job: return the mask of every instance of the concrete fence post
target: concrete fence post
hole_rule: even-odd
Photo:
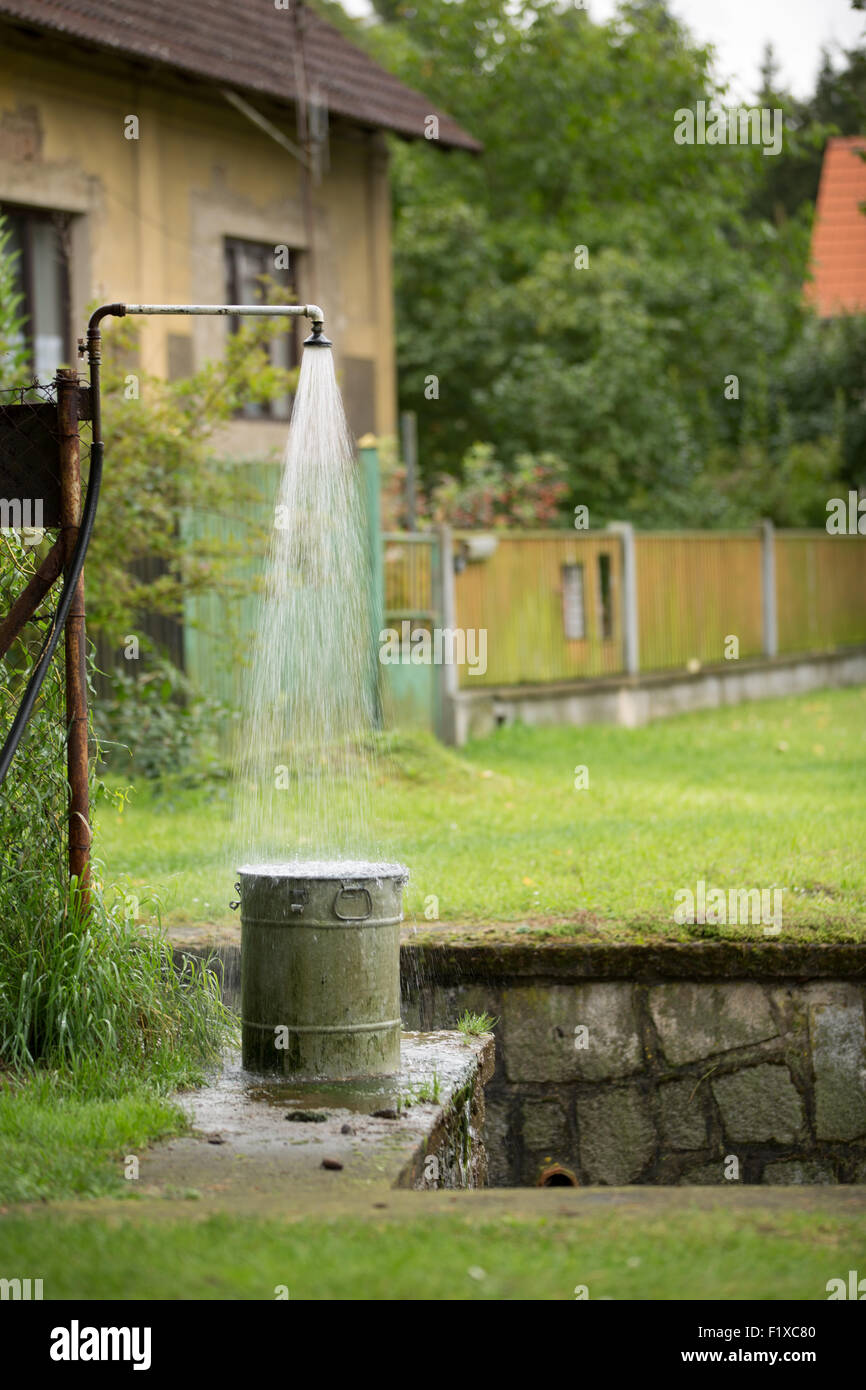
[[[450,526],[441,525],[437,528],[440,562],[439,568],[441,584],[440,601],[441,623],[443,630],[454,630],[457,626],[453,536]],[[457,702],[459,687],[459,672],[456,665],[443,662],[441,669],[442,738],[445,743],[454,746],[457,741]]]
[[[774,658],[778,653],[778,637],[776,592],[775,531],[772,521],[764,520],[761,524],[762,613],[763,639],[763,652],[765,657]]]
[[[622,594],[621,609],[623,644],[623,663],[625,672],[631,676],[639,673],[639,638],[637,592],[636,551],[633,525],[628,522],[614,522],[607,528],[620,536],[622,560]]]

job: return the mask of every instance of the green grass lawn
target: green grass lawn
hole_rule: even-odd
[[[763,702],[665,720],[638,731],[609,726],[539,729],[514,726],[454,753],[421,736],[394,736],[390,772],[380,783],[375,848],[408,863],[407,918],[423,925],[434,896],[442,922],[525,922],[597,936],[763,937],[761,926],[675,926],[674,893],[699,881],[721,889],[782,888],[783,939],[862,940],[866,914],[866,687]],[[101,809],[96,847],[108,874],[136,894],[158,885],[164,923],[223,923],[231,920],[235,861],[230,840],[230,795],[223,782],[161,792],[139,781],[123,811]],[[575,767],[588,768],[589,789],[575,790]]]
[[[37,1071],[30,1076],[0,1087],[0,1203],[75,1196],[128,1195],[131,1185],[124,1177],[124,1156],[140,1154],[149,1143],[189,1128],[189,1121],[181,1106],[149,1085],[131,1078],[115,1087],[115,1095],[87,1094],[87,1088],[61,1083],[56,1075]]]
[[[763,937],[761,926],[690,928],[673,924],[674,893],[701,880],[716,888],[784,888],[782,939],[859,940],[866,936],[866,688],[762,703],[660,722],[648,728],[506,729],[457,753],[421,736],[395,735],[387,774],[381,780],[374,852],[400,858],[411,868],[406,915],[423,926],[431,894],[444,922],[509,922],[524,930],[614,938]],[[189,1124],[158,1077],[69,1082],[45,1072],[0,1085],[0,1203],[38,1202],[36,1211],[0,1206],[0,1272],[26,1268],[44,1279],[46,1298],[271,1299],[280,1284],[302,1299],[573,1299],[575,1285],[588,1285],[590,1299],[824,1299],[827,1280],[865,1264],[866,1216],[835,1210],[817,1194],[808,1211],[768,1195],[766,1207],[702,1206],[680,1191],[664,1210],[590,1203],[564,1214],[551,1198],[550,1216],[515,1209],[497,1216],[479,1205],[420,1207],[399,1220],[386,1213],[287,1216],[261,1210],[214,1215],[198,1202],[149,1198],[123,1179],[123,1157]],[[141,780],[122,809],[102,805],[96,841],[108,878],[138,897],[147,920],[147,889],[157,887],[164,922],[182,925],[238,921],[228,908],[236,875],[230,839],[231,804],[226,782],[157,788]],[[91,1198],[65,1214],[41,1206],[45,1198]],[[588,768],[589,787],[575,790],[575,767]]]
[[[196,1219],[188,1202],[149,1221],[123,1207],[124,1215],[63,1218],[9,1214],[0,1218],[0,1269],[39,1271],[46,1299],[274,1299],[279,1285],[288,1289],[289,1299],[432,1300],[573,1300],[580,1285],[591,1299],[825,1300],[827,1281],[862,1266],[866,1250],[865,1216],[771,1206],[761,1209],[699,1208],[681,1191],[665,1211],[647,1211],[641,1204],[574,1207],[567,1215],[553,1209],[549,1217],[511,1211],[493,1217],[468,1197],[458,1207],[422,1202],[415,1217],[400,1208],[400,1218],[358,1217],[283,1219],[224,1214]]]

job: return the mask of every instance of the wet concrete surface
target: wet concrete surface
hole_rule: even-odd
[[[192,1117],[193,1133],[156,1145],[140,1156],[138,1196],[214,1198],[221,1203],[263,1198],[280,1203],[307,1192],[326,1208],[338,1188],[391,1190],[398,1183],[411,1183],[410,1171],[423,1156],[454,1095],[463,1092],[482,1068],[492,1070],[492,1037],[468,1038],[455,1032],[403,1033],[400,1075],[357,1083],[300,1083],[246,1073],[234,1054],[207,1086],[180,1098]]]

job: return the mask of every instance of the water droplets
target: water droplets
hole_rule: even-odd
[[[238,762],[236,849],[250,866],[270,863],[285,872],[287,866],[338,861],[334,871],[360,873],[360,864],[337,869],[347,859],[364,862],[378,853],[371,839],[376,667],[371,628],[370,580],[364,519],[354,446],[346,424],[331,351],[320,348],[304,352],[260,601],[251,674],[247,687]]]

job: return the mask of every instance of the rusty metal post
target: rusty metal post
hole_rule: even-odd
[[[82,894],[82,906],[86,908],[88,899],[91,832],[89,820],[88,731],[84,581],[82,573],[76,586],[65,629],[66,720],[67,724],[67,771],[69,787],[68,850],[70,877],[77,878]],[[75,548],[81,513],[80,443],[79,432],[79,379],[76,369],[65,368],[58,371],[56,380],[61,484],[61,532],[67,569]]]
[[[61,573],[63,566],[63,538],[58,538],[10,609],[6,616],[0,623],[0,659],[5,655],[21,631],[31,619]]]

